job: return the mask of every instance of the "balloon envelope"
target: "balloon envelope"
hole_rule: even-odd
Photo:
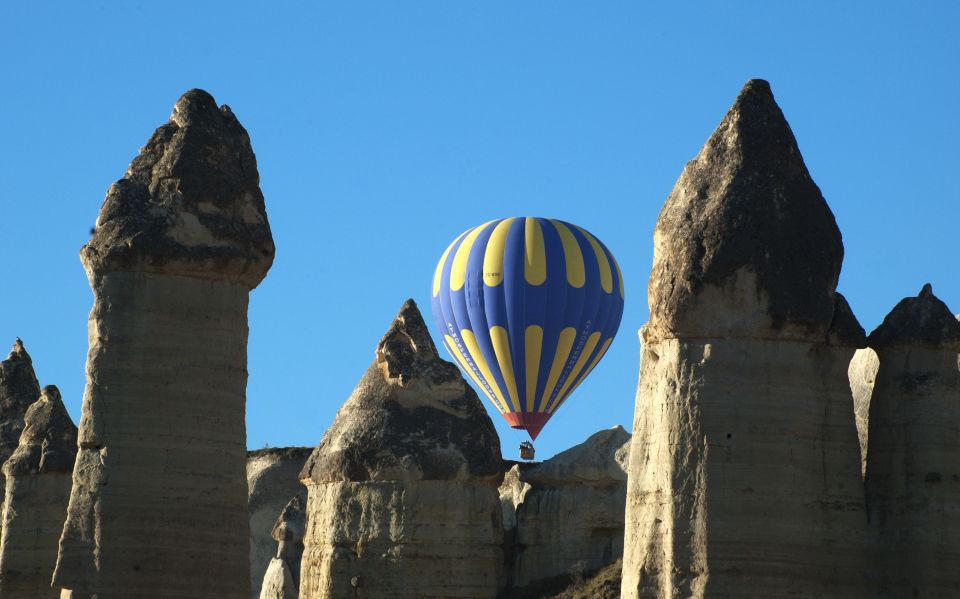
[[[602,358],[618,330],[624,306],[623,283],[619,267],[607,247],[584,229],[559,220],[525,217],[494,220],[468,230],[455,239],[444,252],[436,268],[431,292],[433,316],[442,334],[445,347],[512,427],[526,430],[532,439]]]

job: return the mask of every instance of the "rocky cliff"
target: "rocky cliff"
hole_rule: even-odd
[[[51,385],[43,388],[40,398],[28,408],[24,420],[25,424],[17,449],[3,466],[6,484],[2,535],[0,539],[0,597],[8,599],[60,598],[59,589],[52,589],[50,583],[57,557],[58,542],[66,514],[71,485],[71,474],[77,449],[77,429],[66,410],[57,387]]]
[[[99,599],[161,597],[250,599],[248,492],[246,478],[245,399],[248,295],[272,265],[274,249],[250,138],[228,106],[220,106],[203,90],[190,90],[177,101],[169,122],[157,129],[121,178],[107,192],[91,239],[80,252],[95,298],[88,322],[89,345],[78,454],[54,583],[78,596],[93,594]]]
[[[575,576],[594,571],[621,558],[623,554],[624,507],[626,494],[627,464],[630,435],[620,425],[594,434],[582,443],[541,463],[516,471],[516,481],[506,481],[501,487],[501,497],[508,495],[517,498],[512,518],[505,517],[505,528],[511,529],[512,583],[513,587],[524,587],[536,582],[560,576]],[[518,488],[523,489],[519,494],[511,491]]]
[[[495,597],[501,585],[503,570],[503,533],[498,488],[503,476],[499,441],[490,419],[477,396],[454,365],[440,359],[416,305],[411,299],[404,306],[376,348],[375,358],[305,466],[300,478],[308,488],[307,527],[301,570],[300,598],[305,599],[352,597],[360,598]]]
[[[960,597],[960,422],[960,324],[927,284],[917,296],[902,300],[868,338],[880,361],[870,406],[869,437],[866,485],[871,527],[875,535],[878,576],[881,582],[881,597]]]
[[[749,81],[695,159],[688,163],[662,209],[654,233],[654,261],[649,284],[650,320],[642,330],[643,344],[629,467],[622,597],[871,597],[863,546],[865,516],[860,479],[860,457],[846,370],[856,348],[864,346],[864,334],[842,296],[835,291],[843,255],[841,236],[831,212],[805,166],[793,135],[765,81]]]

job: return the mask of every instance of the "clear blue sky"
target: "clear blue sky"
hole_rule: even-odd
[[[415,298],[429,317],[429,284],[438,255],[456,234],[483,221],[509,215],[552,216],[582,225],[602,239],[619,259],[626,282],[626,309],[621,330],[608,355],[537,440],[541,455],[548,456],[607,426],[631,424],[638,362],[637,330],[647,319],[646,287],[652,256],[652,230],[660,207],[686,161],[693,157],[749,77],[767,78],[795,133],[812,174],[836,214],[847,250],[839,287],[869,332],[900,299],[929,282],[954,311],[960,311],[956,242],[960,220],[959,4],[952,2],[443,2],[7,2],[0,7],[0,105],[4,119],[0,141],[0,257],[0,352],[22,336],[43,384],[58,383],[72,415],[79,419],[87,344],[86,319],[93,300],[78,257],[108,186],[117,179],[184,90],[200,86],[231,106],[251,134],[277,247],[276,265],[250,300],[248,446],[316,444],[370,361],[377,341],[407,296]],[[513,457],[522,434],[510,430],[496,417],[506,455]]]

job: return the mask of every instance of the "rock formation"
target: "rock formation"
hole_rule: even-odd
[[[6,360],[0,361],[0,467],[11,456],[18,446],[20,437],[24,427],[24,418],[27,408],[38,399],[41,391],[33,367],[31,358],[24,348],[22,341],[17,338]],[[4,478],[0,473],[0,494],[4,487]],[[2,513],[2,503],[0,503],[0,513]]]
[[[409,300],[376,348],[376,357],[306,464],[300,477],[308,489],[307,524],[300,590],[301,599],[353,597],[410,599],[428,597],[492,598],[497,594],[502,577],[503,564],[501,511],[497,489],[503,477],[499,441],[492,423],[477,396],[454,365],[440,359],[416,304]]]
[[[56,386],[45,386],[39,399],[28,408],[18,448],[2,467],[6,480],[2,536],[0,540],[0,597],[7,599],[38,599],[44,597],[59,598],[59,591],[51,588],[50,583],[57,557],[58,542],[66,514],[71,485],[71,474],[77,449],[77,430],[64,406]]]
[[[794,137],[765,81],[750,80],[697,156],[688,163],[661,211],[654,233],[654,261],[649,284],[650,319],[641,332],[643,342],[628,482],[622,597],[722,597],[874,597],[867,584],[867,563],[862,549],[865,524],[858,445],[846,370],[856,348],[864,346],[863,332],[842,296],[835,291],[843,255],[841,236],[831,212],[805,167]]]
[[[276,555],[276,542],[272,535],[278,517],[292,499],[298,495],[305,503],[306,490],[299,480],[299,475],[313,448],[298,447],[264,449],[249,453],[246,468],[248,487],[248,503],[250,526],[250,549],[251,597],[255,599],[261,595],[261,585],[269,564]]]
[[[870,403],[879,366],[879,360],[875,351],[868,347],[856,351],[848,369],[848,377],[853,398],[855,418],[860,445],[862,465],[862,473],[865,474],[867,458],[868,427]]]
[[[960,413],[960,372],[957,365],[960,352],[960,324],[927,284],[917,297],[903,299],[868,338],[879,357],[879,368],[870,408],[868,457],[866,483],[870,520],[878,545],[878,571],[881,582],[881,597],[960,597]]]
[[[91,238],[80,253],[95,299],[89,319],[87,374],[73,486],[53,583],[77,596],[95,594],[99,599],[160,597],[250,599],[249,524],[247,505],[245,411],[248,292],[261,282],[273,261],[274,247],[259,183],[256,161],[247,133],[227,106],[219,107],[205,91],[191,90],[178,99],[169,122],[157,129],[122,178],[109,188]]]
[[[272,536],[277,542],[276,555],[270,561],[263,580],[260,599],[297,599],[299,595],[299,587],[301,564],[304,547],[303,542],[306,524],[305,500],[296,495],[283,510],[272,531]]]
[[[520,471],[518,485],[528,485],[515,512],[514,554],[512,583],[514,587],[524,587],[534,582],[564,575],[575,575],[594,571],[621,558],[623,553],[624,509],[626,495],[627,465],[630,435],[620,425],[593,435],[582,443],[557,455],[546,461]]]

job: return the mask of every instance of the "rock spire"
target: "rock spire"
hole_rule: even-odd
[[[80,254],[96,299],[89,318],[87,376],[72,492],[53,584],[78,596],[250,599],[245,419],[247,312],[249,291],[260,283],[273,261],[274,247],[259,185],[256,161],[247,133],[227,106],[217,106],[212,96],[201,90],[189,90],[178,100],[168,123],[157,129],[120,180],[108,189],[93,235]]]
[[[475,392],[468,386],[455,366],[440,359],[416,304],[408,300],[376,348],[374,360],[303,469],[301,480],[308,488],[307,527],[301,570],[300,598],[313,599],[349,596],[409,598],[432,597],[494,597],[502,584],[503,536],[498,488],[503,476],[499,441],[491,421]]]
[[[860,455],[846,370],[855,349],[864,345],[864,332],[836,287],[843,255],[840,233],[830,210],[805,167],[795,139],[766,82],[750,80],[697,156],[686,166],[662,210],[654,233],[654,260],[649,285],[650,320],[642,330],[641,364],[628,478],[622,594],[624,598],[722,597],[757,598],[794,594],[807,597],[874,597],[865,583],[868,564],[863,549],[865,515],[860,478]]]
[[[31,599],[46,597],[53,599],[60,597],[59,589],[52,589],[50,583],[57,557],[58,542],[66,512],[71,486],[71,474],[77,449],[77,429],[66,410],[57,387],[51,385],[43,388],[40,398],[28,408],[18,448],[2,467],[7,480],[3,516],[3,532],[0,538],[0,597]]]

